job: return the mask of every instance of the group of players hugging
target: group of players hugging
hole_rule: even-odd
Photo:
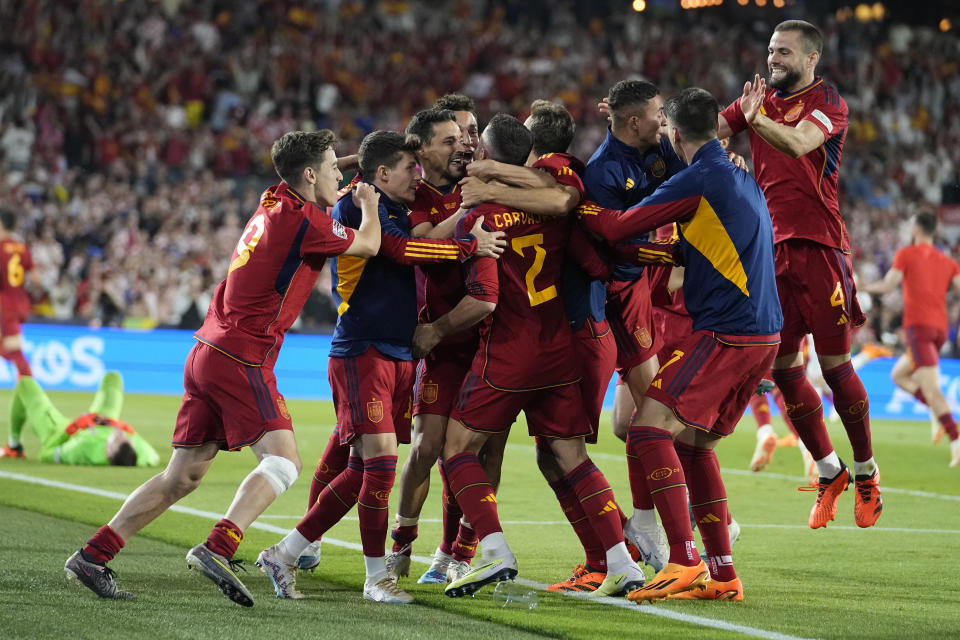
[[[599,106],[611,121],[607,137],[585,166],[568,152],[575,124],[564,106],[538,99],[525,122],[504,113],[493,116],[480,134],[471,99],[452,93],[413,117],[404,133],[378,130],[364,137],[357,158],[336,158],[332,132],[287,132],[271,149],[280,184],[267,189],[241,237],[185,365],[184,392],[168,467],[131,494],[117,514],[65,563],[66,572],[103,598],[127,599],[107,565],[130,537],[199,485],[217,452],[250,446],[259,461],[206,541],[189,550],[186,561],[235,602],[252,607],[254,597],[236,575],[234,554],[248,526],[298,478],[301,467],[289,415],[272,371],[279,349],[329,256],[338,315],[328,368],[338,424],[313,475],[307,512],[296,528],[256,559],[280,598],[302,598],[295,575],[320,563],[319,539],[356,505],[366,573],[363,597],[388,604],[413,602],[399,584],[409,574],[412,546],[435,462],[443,481],[443,538],[420,582],[445,584],[445,594],[457,598],[518,574],[518,563],[499,522],[496,497],[506,436],[521,410],[536,444],[537,463],[583,546],[585,559],[570,576],[549,589],[626,597],[639,603],[673,599],[743,600],[743,586],[734,569],[725,489],[713,447],[732,432],[764,377],[776,381],[795,429],[815,460],[818,477],[809,526],[818,529],[835,517],[839,495],[855,482],[855,522],[869,528],[881,514],[880,475],[871,450],[867,395],[850,362],[851,330],[863,322],[853,285],[849,244],[837,203],[837,178],[848,109],[836,90],[815,74],[824,39],[810,23],[789,20],[775,27],[768,49],[769,80],[756,76],[726,110],[704,89],[688,88],[665,100],[649,81],[620,81]],[[613,431],[625,444],[634,512],[628,519],[586,447],[597,440],[603,396],[615,369],[619,374]],[[800,341],[812,332],[824,375],[853,448],[852,470],[837,457],[824,426],[821,399],[805,377]],[[398,443],[412,444],[402,472],[391,554],[386,552],[388,500],[396,478]],[[756,177],[720,141],[745,130],[749,136]],[[355,162],[362,177],[338,193],[342,170]],[[705,552],[697,550],[693,527],[699,529]],[[647,581],[638,561],[657,572]]]

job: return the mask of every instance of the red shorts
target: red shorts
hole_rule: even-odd
[[[443,355],[438,356],[432,351],[428,357],[420,360],[416,370],[416,379],[413,395],[413,415],[430,414],[449,416],[463,381],[471,366],[472,357],[464,362],[462,358],[451,359]]]
[[[532,436],[557,439],[571,439],[591,435],[593,431],[583,405],[583,398],[579,383],[574,383],[550,388],[515,392],[501,391],[490,386],[475,372],[471,370],[464,381],[450,418],[459,422],[472,431],[493,434],[505,432],[509,429],[521,411],[524,411],[528,425],[528,433]]]
[[[919,325],[915,325],[905,328],[907,343],[907,354],[910,358],[914,372],[918,367],[938,366],[940,349],[946,341],[947,336],[945,329]]]
[[[672,357],[674,348],[689,337],[693,332],[693,322],[692,317],[685,313],[680,313],[661,307],[653,307],[653,316],[657,334],[662,338],[662,346],[658,353],[658,362],[663,363]]]
[[[584,326],[574,334],[577,358],[583,375],[580,384],[584,407],[594,433],[586,438],[587,443],[596,443],[603,403],[610,380],[614,372],[617,351],[615,341],[606,322],[595,323],[589,317]]]
[[[357,435],[395,433],[399,443],[409,443],[412,412],[412,393],[415,371],[414,362],[394,359],[383,355],[374,347],[369,347],[366,352],[358,356],[341,358],[333,357],[329,358],[328,375],[334,402],[341,445],[349,444]]]
[[[28,315],[13,311],[7,312],[0,312],[0,336],[5,337],[20,335],[22,333],[21,324],[27,319]]]
[[[852,329],[862,326],[866,320],[856,298],[856,289],[852,276],[852,262],[850,256],[837,249],[805,240],[788,240],[775,245],[776,280],[784,321],[778,355],[788,355],[800,352],[803,336],[812,333],[817,353],[821,355],[840,355],[850,353]]]
[[[677,346],[672,357],[663,363],[655,379],[646,392],[646,396],[671,408],[678,419],[686,425],[722,437],[732,433],[743,414],[760,380],[769,373],[777,352],[777,335],[765,336],[721,336],[710,331],[697,331]]]
[[[636,281],[629,283],[613,281],[609,284],[606,314],[617,345],[617,370],[623,377],[632,368],[655,356],[661,347],[661,341],[656,333],[653,321],[651,297],[647,273]]]
[[[204,343],[197,342],[189,353],[184,369],[184,392],[172,439],[173,447],[195,447],[211,441],[218,442],[223,450],[236,450],[255,443],[268,431],[292,429],[292,422],[283,397],[277,390],[273,368],[244,365]]]

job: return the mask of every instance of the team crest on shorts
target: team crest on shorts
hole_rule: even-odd
[[[427,404],[433,404],[438,399],[438,385],[434,383],[426,383],[422,385],[421,396],[422,401]]]
[[[638,327],[634,333],[634,335],[639,345],[643,349],[649,349],[652,345],[652,338],[650,333],[646,327]]]
[[[666,170],[666,164],[664,158],[661,156],[656,158],[650,167],[650,172],[652,176],[656,178],[661,178],[665,176]]]
[[[278,396],[276,401],[278,409],[280,413],[284,419],[290,419],[290,415],[284,399],[282,396]]]
[[[382,401],[376,400],[367,403],[367,415],[369,420],[374,423],[378,423],[382,421],[383,417],[383,405]]]

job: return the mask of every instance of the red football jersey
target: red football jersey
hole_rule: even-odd
[[[948,329],[948,322],[945,297],[950,287],[952,279],[960,273],[957,262],[929,244],[920,244],[902,248],[895,254],[893,267],[903,273],[902,291],[903,295],[903,327],[909,327],[919,325],[943,329]]]
[[[577,157],[564,153],[549,153],[541,156],[532,166],[549,172],[555,178],[559,184],[576,188],[579,192],[582,199],[586,190],[580,177],[585,171],[584,165]]]
[[[248,222],[234,251],[226,279],[217,287],[203,325],[194,337],[244,364],[256,366],[275,360],[286,332],[297,317],[315,284],[326,257],[338,255],[347,250],[353,242],[355,232],[331,218],[317,206],[305,200],[285,183],[266,189],[262,195],[258,209]]]
[[[542,217],[488,203],[475,209],[461,223],[468,228],[481,216],[487,229],[506,232],[507,248],[499,260],[480,258],[475,260],[476,268],[466,286],[473,297],[496,302],[496,310],[480,326],[480,345],[472,367],[490,386],[509,391],[530,390],[564,385],[579,381],[573,338],[564,310],[559,288],[570,231],[570,219]]]
[[[10,238],[0,241],[0,308],[5,315],[14,314],[25,319],[29,314],[31,304],[24,288],[27,273],[33,270],[34,266],[30,252],[26,245],[13,239]]]
[[[849,250],[849,239],[840,213],[838,199],[838,176],[840,160],[848,126],[848,106],[835,89],[818,77],[814,83],[792,94],[769,89],[762,105],[763,113],[777,123],[794,127],[803,121],[811,122],[821,130],[826,138],[824,144],[798,159],[794,159],[772,147],[750,128],[749,132],[756,179],[764,193],[773,224],[775,242],[796,238],[807,239],[836,249]],[[748,128],[738,99],[721,113],[735,133]]]
[[[425,180],[421,180],[416,191],[414,202],[411,206],[410,217],[410,227],[413,228],[424,222],[430,222],[435,226],[450,217],[459,209],[461,201],[461,190],[459,184],[455,184],[445,193],[443,188],[438,188]]]

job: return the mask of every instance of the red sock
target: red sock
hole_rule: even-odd
[[[455,498],[480,539],[492,533],[503,531],[498,518],[496,497],[487,477],[476,455],[470,452],[463,452],[445,460],[445,471]]]
[[[871,438],[869,416],[869,403],[866,391],[850,360],[832,369],[823,371],[823,377],[833,392],[833,402],[846,431],[853,450],[854,461],[861,462],[868,460],[873,456]]]
[[[960,437],[960,433],[958,433],[958,429],[951,412],[948,411],[937,418],[944,428],[950,441],[953,441]]]
[[[108,525],[104,525],[91,537],[80,552],[90,561],[101,564],[105,564],[114,558],[117,553],[122,549],[125,543],[123,539]]]
[[[587,565],[592,569],[606,572],[606,561],[605,550],[599,538],[594,531],[573,488],[564,479],[556,482],[549,483],[555,494],[565,516],[569,521],[585,552]]]
[[[20,349],[13,351],[4,351],[2,354],[3,357],[15,365],[19,376],[32,376],[32,370],[23,353]]]
[[[822,403],[819,395],[806,378],[804,367],[794,367],[787,369],[773,370],[774,380],[781,392],[788,407],[788,415],[799,437],[816,460],[820,460],[834,451],[823,421]]]
[[[639,457],[645,470],[649,470],[645,478],[667,536],[670,549],[669,562],[689,566],[696,566],[700,561],[696,548],[688,512],[687,489],[683,470],[674,447],[673,439],[668,431],[651,427],[633,425],[630,430],[628,438],[628,449]]]
[[[310,488],[308,509],[317,501],[322,490],[347,467],[350,450],[350,445],[341,445],[339,441],[339,429],[335,428],[329,440],[325,449],[316,466]]]
[[[714,580],[725,582],[736,578],[732,560],[730,539],[727,527],[730,519],[725,490],[716,455],[713,450],[694,447],[676,442],[676,449],[686,477],[690,495],[691,507],[706,551],[711,576]]]
[[[453,549],[459,535],[461,518],[463,513],[459,505],[453,496],[450,490],[444,467],[443,460],[438,459],[438,468],[443,483],[442,502],[442,521],[443,533],[440,548],[442,552],[449,555],[453,555]]]
[[[913,395],[916,399],[928,407],[929,405],[926,398],[921,389],[918,388]]]
[[[297,526],[297,530],[307,539],[313,541],[320,539],[323,534],[344,517],[357,502],[364,478],[364,464],[361,458],[351,455],[348,460],[347,468],[324,488],[317,499]]]
[[[393,541],[392,552],[396,553],[401,551],[406,545],[411,545],[418,535],[418,525],[402,525],[397,524],[391,532],[391,537]],[[406,555],[410,555],[411,550],[409,547],[406,551]]]
[[[771,415],[769,405],[766,398],[766,394],[760,396],[753,394],[750,399],[749,405],[757,423],[758,428],[762,426],[771,424]]]
[[[778,388],[775,388],[772,393],[773,398],[776,405],[785,424],[794,436],[798,436],[797,432],[788,414],[788,411],[782,394]]]
[[[243,538],[243,532],[236,524],[225,518],[219,521],[213,528],[207,539],[206,544],[210,550],[223,556],[228,559],[232,558]]]
[[[385,541],[388,528],[388,499],[395,480],[397,455],[375,457],[364,460],[363,482],[357,503],[360,533],[364,557],[385,557]]]
[[[627,452],[628,479],[632,498],[633,506],[635,510],[649,510],[654,508],[654,503],[646,482],[643,466],[639,458]]]
[[[564,479],[574,490],[596,536],[600,541],[604,551],[624,542],[620,513],[613,491],[604,475],[588,457],[583,463],[569,473]]]
[[[457,561],[469,563],[475,557],[477,546],[479,542],[478,536],[472,526],[460,522],[457,537],[455,542],[452,546],[451,553],[452,557]]]

